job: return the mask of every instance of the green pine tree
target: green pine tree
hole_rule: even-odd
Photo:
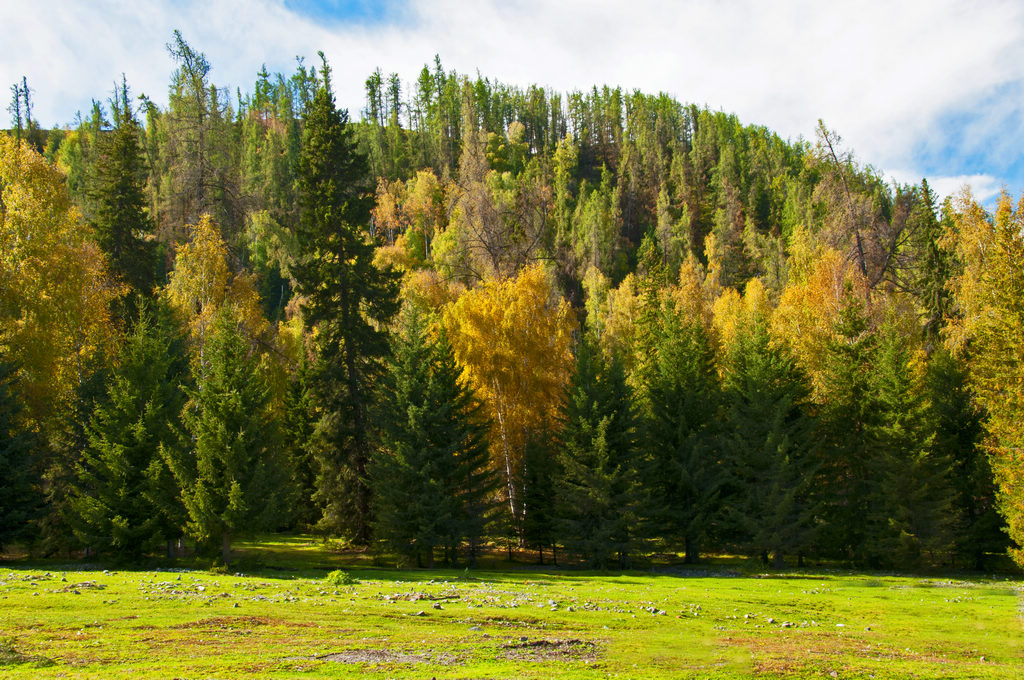
[[[771,343],[766,322],[761,321],[741,330],[728,358],[724,384],[728,429],[723,436],[723,444],[731,469],[728,509],[740,526],[741,543],[749,553],[761,556],[766,563],[770,555],[775,567],[784,566],[784,554],[805,554],[810,547],[814,515],[809,493],[816,466],[814,423],[807,413],[809,388],[788,351]]]
[[[367,543],[370,537],[371,497],[366,468],[371,454],[371,424],[368,417],[372,397],[388,348],[384,326],[397,310],[397,276],[390,270],[381,270],[373,264],[373,246],[364,228],[370,221],[371,188],[365,157],[356,150],[345,112],[336,109],[328,67],[321,52],[323,76],[307,114],[298,174],[300,208],[299,257],[292,271],[299,292],[307,297],[303,310],[308,324],[317,328],[319,358],[314,379],[318,407],[323,415],[317,426],[317,452],[318,460],[317,499],[323,509],[321,527],[335,532],[347,529],[358,543]]]
[[[98,136],[89,194],[94,208],[92,221],[98,244],[107,256],[108,265],[113,276],[143,296],[150,297],[156,284],[156,261],[155,242],[148,238],[153,232],[153,225],[148,213],[145,186],[147,175],[141,142],[143,130],[132,109],[127,83],[123,81],[120,92],[116,93],[112,109],[115,122],[115,128]]]
[[[491,508],[491,499],[497,479],[487,465],[487,423],[481,419],[479,404],[459,377],[461,372],[445,338],[430,342],[421,314],[408,311],[386,376],[379,412],[381,426],[379,446],[370,467],[375,490],[375,533],[385,545],[420,566],[434,567],[435,550],[443,548],[447,562],[454,563],[465,545],[471,561],[476,555]]]
[[[544,550],[550,550],[553,562],[557,565],[558,521],[558,487],[561,472],[555,444],[546,432],[537,432],[528,438],[524,447],[522,468],[524,505],[529,509],[522,522],[522,544],[538,550],[538,563],[544,564]]]
[[[873,366],[879,342],[877,330],[871,326],[863,303],[851,289],[847,288],[840,317],[834,328],[835,338],[827,345],[823,359],[820,434],[822,441],[822,465],[814,485],[815,501],[820,504],[823,522],[816,537],[818,550],[828,556],[864,563],[868,560],[869,537],[874,529],[868,529],[869,521],[877,523],[878,514],[872,514],[873,483],[884,471],[878,468],[877,439],[883,411],[873,381]]]
[[[295,495],[291,502],[291,514],[297,526],[307,529],[314,526],[320,518],[321,512],[314,500],[316,489],[316,463],[313,446],[316,422],[315,400],[310,380],[311,372],[306,352],[303,346],[298,366],[290,380],[284,399],[284,409],[282,426],[283,438],[287,448],[289,461],[288,468],[291,473],[291,485]]]
[[[966,567],[982,570],[986,567],[986,555],[1004,553],[1009,544],[995,501],[995,483],[989,459],[984,450],[985,417],[967,383],[967,364],[959,361],[946,349],[940,347],[931,355],[926,380],[929,416],[933,423],[932,457],[947,462],[952,496],[951,520],[953,535],[953,548]]]
[[[235,537],[248,535],[286,523],[281,501],[287,497],[287,480],[280,457],[281,446],[278,425],[271,407],[271,390],[255,355],[244,338],[231,306],[226,306],[217,313],[211,325],[205,350],[207,363],[204,372],[197,377],[184,410],[185,425],[193,444],[189,451],[170,451],[167,460],[180,487],[183,501],[188,513],[188,531],[196,540],[210,548],[220,545],[223,562],[229,563],[231,540]]]
[[[37,439],[21,422],[22,405],[17,397],[14,366],[0,354],[0,552],[6,544],[30,539],[34,533],[32,523],[41,512],[42,496],[36,458]]]
[[[890,319],[882,326],[877,357],[873,363],[873,384],[880,411],[873,451],[874,462],[869,470],[871,487],[868,513],[864,518],[868,533],[865,546],[869,564],[910,568],[918,567],[928,554],[948,554],[952,543],[949,522],[952,506],[952,492],[947,479],[950,462],[933,444],[934,424],[928,415],[925,393],[910,364],[911,356],[910,338],[901,332],[894,319]]]
[[[653,497],[645,514],[651,532],[682,548],[688,563],[696,561],[703,546],[716,534],[721,514],[721,495],[724,489],[727,470],[723,467],[719,438],[722,395],[715,364],[714,349],[707,331],[700,324],[686,322],[679,313],[670,311],[663,315],[644,386],[649,410],[646,422],[646,486]]]
[[[639,491],[637,433],[638,421],[622,365],[616,358],[606,362],[587,337],[577,347],[576,368],[563,408],[561,437],[559,498],[561,506],[559,535],[567,551],[576,555],[588,566],[600,568],[626,568],[640,538],[638,534]]]
[[[105,398],[97,402],[88,427],[88,443],[77,466],[71,500],[75,534],[83,544],[115,555],[120,558],[136,561],[161,538],[168,540],[178,537],[183,513],[175,486],[160,451],[182,445],[180,414],[185,399],[181,386],[187,376],[187,360],[183,337],[174,329],[168,312],[154,313],[143,306],[123,349],[120,360],[108,383]]]

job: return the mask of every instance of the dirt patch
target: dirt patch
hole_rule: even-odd
[[[412,652],[383,649],[352,649],[323,655],[315,657],[316,660],[350,664],[376,664],[393,663],[412,664],[425,663],[447,665],[459,664],[459,659],[451,655],[432,651],[418,652]]]
[[[292,627],[309,627],[313,625],[307,622],[290,622],[285,620],[268,617],[246,616],[231,617],[226,615],[219,617],[212,617],[189,623],[184,623],[167,627],[171,629],[189,629],[198,627],[227,629],[236,628],[247,628],[270,625]]]
[[[593,642],[576,639],[560,639],[554,638],[532,639],[520,638],[502,644],[502,651],[501,658],[510,660],[535,661],[581,660],[594,661],[597,657],[597,647]]]
[[[718,643],[730,646],[746,647],[755,656],[754,667],[760,673],[793,673],[806,669],[815,663],[826,663],[844,656],[850,656],[868,661],[908,661],[943,664],[948,663],[952,660],[927,651],[900,650],[884,644],[874,644],[862,639],[853,638],[845,639],[841,637],[822,633],[787,635],[768,635],[764,637],[734,636],[721,637]]]

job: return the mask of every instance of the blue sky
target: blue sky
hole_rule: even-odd
[[[447,68],[522,85],[534,83],[564,91],[605,84],[669,95],[736,114],[745,122],[767,125],[789,139],[812,138],[818,118],[839,133],[858,159],[902,182],[917,182],[925,176],[940,193],[949,194],[968,182],[978,198],[988,202],[1004,185],[1014,197],[1024,192],[1024,3],[1017,0],[868,0],[825,2],[818,0],[629,0],[473,0],[322,0],[313,3],[300,0],[48,0],[42,11],[7,13],[0,29],[0,84],[6,87],[26,76],[33,91],[35,117],[47,126],[68,124],[95,99],[105,99],[123,72],[133,90],[163,105],[173,64],[165,47],[175,28],[210,60],[216,85],[250,90],[262,63],[272,71],[292,72],[297,55],[311,63],[322,49],[333,65],[339,102],[357,117],[363,106],[363,82],[376,66],[412,82],[420,67],[438,53]]]

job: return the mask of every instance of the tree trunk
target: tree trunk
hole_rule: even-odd
[[[225,530],[222,535],[222,560],[225,566],[228,566],[230,561],[231,541],[229,531]]]

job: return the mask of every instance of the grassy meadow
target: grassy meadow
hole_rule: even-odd
[[[735,564],[621,573],[594,573],[506,564],[496,570],[397,570],[374,567],[361,556],[335,552],[313,539],[294,537],[241,545],[232,576],[184,566],[141,571],[75,563],[0,561],[0,677],[7,678],[564,678],[1020,678],[1024,664],[1024,582],[1005,577],[908,576],[831,571],[751,572]]]

